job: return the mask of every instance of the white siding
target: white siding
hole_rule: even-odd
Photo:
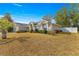
[[[27,31],[28,28],[27,28],[25,24],[15,23],[14,28],[14,32],[21,31]]]
[[[59,28],[64,32],[66,32],[77,33],[77,27],[62,27],[64,28]]]

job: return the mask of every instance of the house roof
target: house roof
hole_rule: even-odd
[[[61,27],[61,25],[57,24],[51,24],[56,27]]]
[[[28,27],[29,25],[28,24],[18,23],[13,23],[18,26],[23,26]]]

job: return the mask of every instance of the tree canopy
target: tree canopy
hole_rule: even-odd
[[[60,10],[57,12],[56,16],[56,20],[57,24],[59,24],[66,27],[67,25],[67,27],[71,26],[69,27],[73,26],[71,27],[77,27],[79,24],[79,4],[71,4],[70,3],[69,8],[64,7]]]
[[[6,19],[0,19],[0,30],[8,30],[8,28],[13,26],[13,24]]]
[[[8,13],[5,13],[3,18],[8,19],[8,21],[13,22],[13,21],[11,17],[10,13],[6,12]]]

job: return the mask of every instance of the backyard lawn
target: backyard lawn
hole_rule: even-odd
[[[9,33],[8,35],[8,39],[3,39],[5,40],[0,39],[0,55],[7,55],[12,56],[10,55],[15,56],[16,54],[16,56],[20,55],[18,56],[25,56],[23,55],[28,56],[37,56],[35,55],[41,56],[39,55],[44,56],[54,55],[52,56],[57,55],[57,56],[60,55],[58,56],[63,55],[79,55],[79,33],[75,34],[62,34],[50,35],[46,34],[34,33]]]

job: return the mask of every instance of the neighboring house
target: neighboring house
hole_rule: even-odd
[[[14,23],[13,32],[22,32],[30,30],[29,29],[28,25],[26,24],[18,23]]]

